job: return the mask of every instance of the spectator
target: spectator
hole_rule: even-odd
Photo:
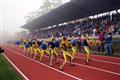
[[[95,27],[93,30],[93,37],[95,37],[96,31]]]
[[[99,53],[101,49],[103,53],[104,51],[104,43],[105,37],[105,33],[102,31],[99,35],[99,40],[101,41],[101,45],[99,46],[98,47],[98,51]]]
[[[112,55],[113,54],[112,43],[112,34],[110,33],[108,33],[105,38],[105,43],[106,55]]]

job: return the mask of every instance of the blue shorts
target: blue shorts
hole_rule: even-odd
[[[47,49],[47,45],[45,44],[41,44],[40,48],[43,50],[46,50]]]
[[[25,48],[29,48],[30,47],[29,44],[25,44]]]

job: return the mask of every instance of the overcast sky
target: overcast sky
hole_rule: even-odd
[[[29,12],[32,12],[38,10],[39,8],[42,4],[44,0],[0,0],[0,25],[1,23],[0,28],[1,26],[0,31],[0,35],[4,36],[8,36],[16,32],[20,32],[18,31],[23,30],[19,27],[25,24],[25,16],[27,16]],[[64,1],[68,1],[70,0],[66,0]]]
[[[5,41],[11,39],[14,33],[19,32],[21,30],[23,30],[19,27],[25,24],[25,16],[30,12],[38,10],[38,9],[43,2],[43,0],[0,0],[0,25],[1,23],[0,28],[0,42],[3,41]]]
[[[29,12],[32,12],[38,10],[38,9],[42,4],[44,0],[1,0],[2,4],[1,8],[2,6],[2,24],[3,22],[2,26],[2,30],[4,31],[8,31],[12,33],[15,32],[19,31],[20,29],[19,27],[25,24],[25,16],[27,16]],[[68,1],[70,0],[66,0],[64,1]]]
[[[25,25],[25,17],[29,12],[36,11],[40,6],[43,2],[43,0],[2,0],[2,30],[5,31],[13,33],[18,31],[21,29],[19,27],[23,25],[24,23]]]

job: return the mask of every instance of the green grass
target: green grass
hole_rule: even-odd
[[[1,53],[0,56],[0,80],[22,80],[21,76],[18,74],[18,73],[13,67],[6,59]]]

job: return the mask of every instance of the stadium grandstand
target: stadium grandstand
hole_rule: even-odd
[[[101,32],[99,31],[111,31],[114,35],[118,35],[120,34],[120,30],[119,26],[120,24],[119,19],[120,15],[119,4],[119,0],[114,2],[115,1],[109,0],[102,0],[99,2],[97,4],[95,0],[93,0],[90,2],[86,0],[82,1],[84,0],[77,1],[79,0],[71,0],[71,1],[53,10],[52,10],[46,14],[37,18],[34,20],[22,26],[22,28],[28,29],[28,30],[34,34],[35,35],[40,37],[38,38],[45,38],[51,34],[53,34],[59,37],[62,35],[68,35],[70,36],[74,34],[77,36],[78,35],[84,31],[87,31],[90,35],[94,35],[93,34],[95,30],[96,35],[97,35]]]
[[[10,59],[14,64],[18,67],[17,70],[20,74],[21,75],[23,80],[119,80],[120,78],[120,49],[119,51],[120,43],[120,0],[70,0],[70,1],[56,8],[51,10],[43,15],[42,15],[27,23],[20,27],[25,29],[29,32],[22,32],[23,34],[19,33],[15,35],[19,38],[9,45],[5,45],[2,47],[6,49],[7,50],[0,49],[4,52],[7,52],[3,55],[9,60]]]
[[[57,8],[52,10],[45,14],[41,16],[40,16],[34,20],[20,27],[29,30],[29,33],[30,31],[29,37],[32,36],[36,37],[39,39],[46,39],[53,35],[55,36],[53,37],[61,38],[59,37],[65,36],[70,38],[73,36],[75,36],[77,39],[82,33],[87,32],[89,35],[90,36],[98,39],[100,37],[100,33],[102,32],[106,34],[108,33],[112,33],[112,36],[116,38],[115,39],[120,37],[120,8],[119,4],[120,2],[119,0],[115,1],[109,0],[101,0],[97,2],[94,0],[93,0],[90,2],[87,0],[71,0],[71,1]],[[119,39],[115,41],[115,42],[119,42]],[[115,51],[116,53],[116,48]]]

